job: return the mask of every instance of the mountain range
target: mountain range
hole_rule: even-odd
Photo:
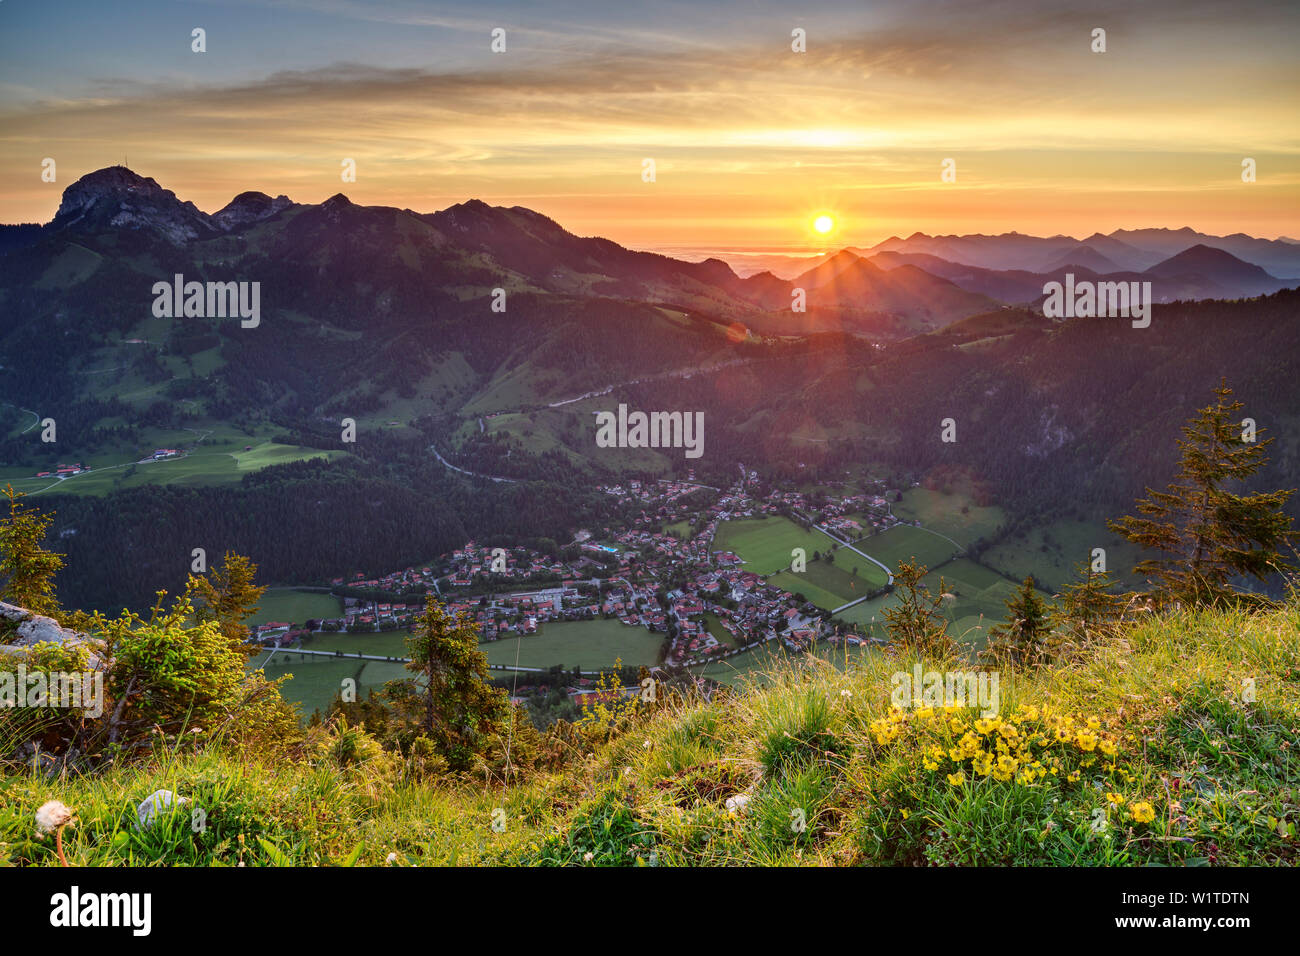
[[[494,207],[474,199],[434,213],[355,205],[341,193],[318,205],[296,204],[287,197],[245,191],[210,216],[150,179],[119,166],[92,172],[69,186],[51,223],[0,227],[0,250],[25,270],[51,263],[73,246],[92,252],[150,248],[157,260],[189,257],[211,267],[246,264],[263,252],[303,278],[299,253],[345,257],[349,262],[331,262],[331,275],[348,281],[363,265],[381,276],[403,266],[462,298],[492,289],[620,298],[674,305],[736,323],[759,335],[797,335],[834,329],[891,339],[937,328],[957,319],[1003,305],[1032,304],[1042,299],[1044,285],[1070,272],[1078,278],[1152,282],[1155,301],[1251,297],[1298,285],[1300,244],[1244,236],[1210,237],[1187,228],[1128,230],[1085,238],[1002,235],[892,237],[870,248],[843,248],[784,278],[766,270],[743,276],[717,256],[694,262],[628,249],[606,239],[578,237],[543,215],[523,207]],[[93,269],[83,255],[78,268],[62,279],[85,279]],[[326,275],[318,296],[337,290]],[[791,307],[802,289],[804,312]]]
[[[136,172],[113,166],[72,183],[50,223],[0,227],[0,477],[58,512],[56,531],[84,603],[148,599],[157,583],[179,576],[196,541],[252,554],[273,581],[298,582],[418,560],[478,536],[562,535],[609,503],[582,490],[625,475],[693,475],[719,487],[734,480],[737,462],[796,480],[867,463],[904,481],[955,473],[985,489],[1006,511],[1003,534],[1111,515],[1170,473],[1176,428],[1226,374],[1261,425],[1278,436],[1268,481],[1282,482],[1300,466],[1298,292],[1251,257],[1278,244],[1230,236],[1243,256],[1184,230],[1142,230],[1106,237],[913,237],[809,260],[787,279],[765,271],[743,276],[719,257],[693,262],[574,235],[537,211],[468,201],[434,213],[356,204],[341,194],[314,205],[247,191],[211,215]],[[1149,329],[1091,319],[1049,322],[1036,307],[1052,269],[1152,283],[1157,305]],[[592,412],[623,402],[637,408],[701,410],[707,423],[706,455],[692,462],[661,449],[598,449],[592,439]],[[236,317],[155,315],[153,286],[184,281],[260,283],[261,324],[245,329]],[[67,463],[91,469],[66,481],[37,475]],[[960,441],[939,444],[937,423],[958,418]],[[343,419],[357,423],[356,443],[339,439]],[[41,441],[44,420],[57,421],[58,442]],[[149,463],[154,451],[179,450],[175,461]],[[102,563],[102,553],[129,554],[130,562]],[[798,289],[808,309],[790,308]]]

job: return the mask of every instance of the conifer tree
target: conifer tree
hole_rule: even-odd
[[[232,645],[250,655],[257,650],[247,642],[248,628],[244,622],[258,610],[257,602],[267,588],[253,584],[258,566],[248,558],[228,550],[223,556],[221,564],[212,568],[206,575],[190,574],[186,592],[194,606],[194,617],[199,622],[215,622]]]
[[[1124,598],[1112,592],[1113,582],[1108,573],[1094,570],[1089,562],[1082,562],[1075,568],[1078,578],[1075,583],[1065,586],[1057,596],[1056,607],[1052,614],[1052,622],[1062,634],[1084,644],[1088,643],[1107,625],[1122,617]]]
[[[1179,473],[1163,492],[1147,488],[1148,497],[1137,502],[1138,516],[1127,516],[1109,526],[1140,547],[1163,554],[1140,562],[1134,570],[1153,579],[1155,596],[1163,601],[1200,605],[1221,605],[1248,597],[1231,586],[1233,577],[1247,576],[1263,581],[1273,574],[1295,571],[1283,553],[1296,535],[1283,509],[1293,490],[1237,494],[1229,488],[1252,476],[1268,461],[1264,450],[1274,439],[1248,438],[1238,414],[1243,404],[1232,399],[1232,389],[1223,381],[1214,391],[1216,402],[1204,408],[1183,428]]]
[[[1035,666],[1045,663],[1049,657],[1048,639],[1051,632],[1050,611],[1046,602],[1038,595],[1033,577],[1028,575],[1013,597],[1006,602],[1007,616],[1004,622],[992,628],[984,655],[1000,661]]]
[[[416,619],[414,634],[407,642],[411,660],[405,667],[419,675],[419,681],[408,683],[408,690],[419,698],[421,731],[447,761],[452,770],[469,769],[475,755],[480,754],[499,737],[509,721],[508,703],[503,691],[489,686],[487,656],[478,649],[478,630],[464,614],[449,614],[444,605],[429,596],[423,613]]]
[[[21,503],[22,495],[7,484],[4,493],[9,503],[9,516],[0,520],[0,599],[37,614],[55,616],[60,612],[55,592],[54,577],[63,566],[63,555],[47,550],[43,543],[54,513],[43,514]]]
[[[943,578],[940,579],[938,594],[931,596],[921,580],[927,572],[927,566],[903,561],[895,574],[895,592],[900,598],[898,605],[882,609],[892,643],[928,659],[943,659],[954,651],[954,643],[947,633],[947,621],[940,609],[945,599]]]

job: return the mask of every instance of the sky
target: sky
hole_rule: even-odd
[[[412,0],[248,0],[244,2],[0,0],[0,222],[49,221],[66,186],[93,169],[124,162],[211,213],[247,189],[314,203],[342,191],[355,202],[433,211],[470,198],[537,209],[580,235],[602,235],[632,247],[800,250],[869,245],[893,235],[1019,232],[1074,235],[1155,226],[1300,239],[1300,3],[1153,0],[1093,3],[922,0],[801,3],[754,0],[731,2],[416,2]],[[206,52],[192,51],[194,28],[206,31]],[[493,29],[505,30],[505,53],[491,50]],[[55,159],[55,183],[40,179],[45,158]],[[1255,160],[1256,182],[1241,181],[1245,158]],[[792,50],[794,29],[806,31],[806,53]],[[340,178],[345,158],[356,163],[356,182]],[[834,223],[824,236],[812,228],[819,215]],[[1092,51],[1097,28],[1105,30],[1105,52]],[[646,159],[654,160],[654,182],[643,177]],[[941,177],[951,159],[955,182]]]

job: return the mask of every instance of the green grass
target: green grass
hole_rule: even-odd
[[[268,588],[258,603],[259,611],[247,619],[247,624],[260,624],[274,621],[294,623],[300,625],[311,619],[329,619],[341,617],[342,611],[341,601],[330,593],[284,588]]]
[[[784,571],[770,578],[768,582],[793,593],[801,593],[819,607],[831,610],[858,599],[886,584],[886,575],[881,569],[860,555],[846,548],[842,548],[831,555],[824,553],[821,560],[813,561],[810,557],[804,572]]]
[[[883,638],[887,636],[884,627],[883,608],[890,607],[897,603],[897,597],[892,593],[860,603],[839,614],[837,618],[856,625],[873,636]]]
[[[801,666],[809,658],[802,654],[792,654],[776,641],[769,641],[728,658],[715,660],[688,668],[692,673],[737,688],[743,688],[751,683],[766,684],[792,666]],[[812,652],[816,658],[844,668],[866,651],[861,647],[839,648],[820,642]]]
[[[769,577],[766,582],[796,595],[801,595],[806,599],[821,608],[831,610],[845,604],[849,599],[843,598],[840,594],[824,589],[809,575],[785,571]]]
[[[1005,519],[1004,511],[996,506],[978,506],[970,495],[960,492],[948,493],[919,487],[905,490],[902,501],[892,503],[892,511],[896,516],[909,520],[919,520],[923,527],[948,536],[967,547],[978,538],[991,539]]]
[[[1031,573],[1040,587],[1054,592],[1076,580],[1075,568],[1079,562],[1090,562],[1093,548],[1102,548],[1106,551],[1107,568],[1114,580],[1135,588],[1142,583],[1131,574],[1132,569],[1141,556],[1140,550],[1098,523],[1074,521],[1058,521],[1044,527],[1035,528],[1023,534],[1005,538],[983,554],[983,561],[1019,581]]]
[[[358,699],[364,699],[370,690],[380,690],[386,682],[411,676],[402,663],[324,658],[307,655],[295,655],[290,651],[277,651],[269,664],[260,667],[269,679],[292,675],[283,687],[282,696],[296,705],[304,717],[317,710],[324,711],[343,687],[344,678],[353,678]]]
[[[77,815],[61,836],[72,866],[167,865],[384,865],[391,855],[395,865],[740,865],[1297,866],[1296,794],[1300,781],[1300,610],[1293,606],[1261,614],[1191,611],[1146,620],[1081,652],[1068,666],[1001,675],[997,724],[977,725],[972,709],[934,718],[913,710],[887,721],[895,673],[910,673],[913,661],[883,653],[857,654],[840,666],[809,658],[784,662],[712,701],[667,698],[610,734],[595,734],[565,766],[504,788],[475,776],[411,779],[355,729],[313,734],[295,754],[263,759],[192,744],[160,750],[142,762],[115,761],[101,773],[51,776],[14,766],[0,779],[0,860],[21,865],[58,865],[52,839],[34,835],[34,811],[47,800],[60,799]],[[1015,726],[1045,773],[1031,780],[978,774],[971,758],[950,754],[964,733],[990,752],[1003,724]],[[134,826],[134,805],[157,789],[173,790],[205,809],[206,826],[195,833],[187,807],[143,831]],[[1092,733],[1116,747],[1113,761],[1079,733]],[[749,799],[742,811],[729,812],[725,801],[741,794]],[[964,663],[928,660],[922,667],[942,671]]]
[[[933,567],[950,558],[959,547],[937,533],[907,525],[900,525],[861,539],[854,545],[860,550],[876,558],[896,572],[902,561],[909,561]]]
[[[50,470],[47,464],[0,467],[0,483],[12,483],[15,489],[26,494],[54,493],[96,496],[126,488],[154,485],[187,485],[202,486],[237,483],[246,474],[269,466],[314,458],[334,459],[347,453],[336,450],[324,450],[281,444],[241,434],[228,427],[215,426],[185,430],[152,430],[138,443],[129,446],[107,447],[84,453],[71,450],[60,453],[59,461],[79,461],[89,467],[91,471],[62,480],[32,478],[36,471]],[[182,457],[140,463],[140,459],[160,447],[175,448],[188,452]]]
[[[725,647],[737,647],[737,641],[730,631],[723,626],[720,618],[711,612],[704,615],[704,621],[707,631]]]
[[[597,619],[592,621],[552,622],[541,625],[537,634],[520,637],[513,636],[482,644],[490,663],[510,667],[546,668],[557,665],[588,670],[612,667],[617,659],[630,666],[656,664],[666,635],[652,633],[640,626],[628,626],[615,619]]]
[[[545,668],[557,665],[591,671],[613,667],[617,659],[630,666],[657,664],[665,635],[651,633],[641,627],[627,626],[616,620],[544,623],[538,634],[479,643],[490,663],[514,668],[518,648],[518,667]],[[250,667],[263,669],[269,678],[292,674],[283,696],[299,704],[305,714],[325,708],[340,688],[343,678],[356,679],[359,697],[389,681],[407,676],[401,663],[327,658],[284,649],[275,651],[269,666],[263,666],[269,654],[263,651],[250,661]],[[314,634],[304,641],[304,651],[334,651],[406,658],[409,630],[383,632],[352,634],[342,632]],[[300,623],[308,616],[322,616],[323,598],[337,605],[336,597],[286,590],[263,598],[257,620],[293,620]],[[728,633],[718,625],[720,635]]]
[[[793,548],[803,548],[810,563],[814,551],[826,550],[832,542],[823,534],[803,530],[788,518],[770,517],[724,521],[718,526],[712,547],[716,551],[731,551],[745,561],[745,569],[763,575],[771,574],[791,566]]]
[[[1015,592],[1017,585],[994,571],[967,559],[957,559],[926,575],[922,580],[931,593],[938,593],[941,578],[946,592],[954,595],[954,600],[942,609],[951,636],[976,650],[984,647],[989,627],[1002,621],[1006,615],[1006,602]],[[836,615],[837,619],[856,625],[862,632],[881,639],[889,639],[883,609],[894,605],[898,601],[896,594],[888,594],[854,606]]]

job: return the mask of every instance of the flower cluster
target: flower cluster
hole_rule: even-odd
[[[924,770],[934,773],[942,772],[950,785],[959,787],[971,779],[985,778],[1031,786],[1050,776],[1073,784],[1092,766],[1124,776],[1126,772],[1116,766],[1119,746],[1096,717],[1082,718],[1033,706],[1019,706],[1011,716],[978,716],[976,711],[959,705],[940,708],[922,707],[911,710],[893,708],[868,726],[877,744],[888,745],[911,733],[915,736]]]

